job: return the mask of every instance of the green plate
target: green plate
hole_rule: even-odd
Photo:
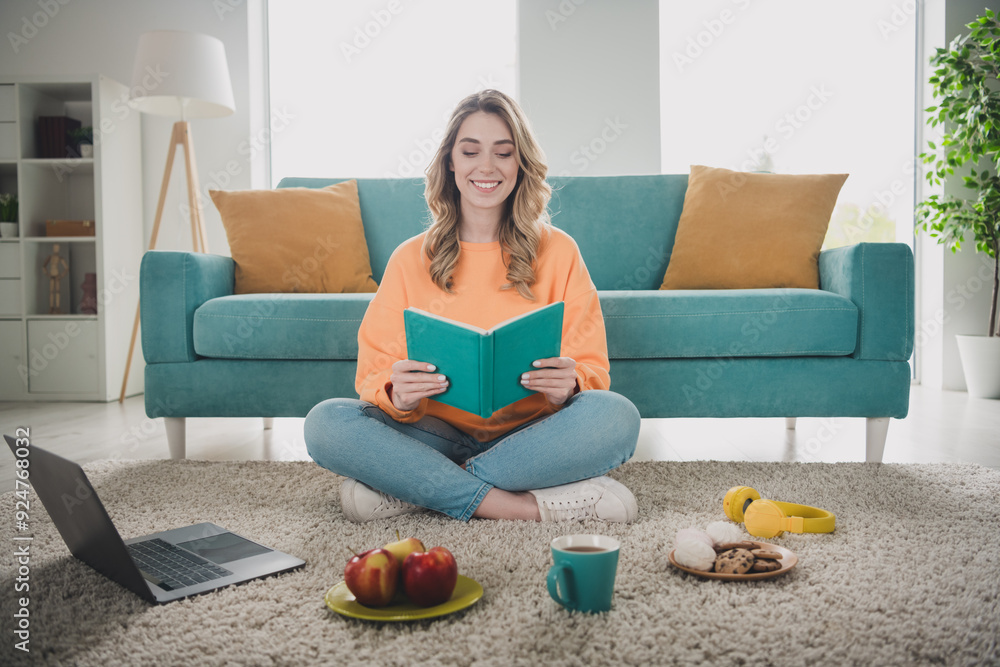
[[[384,607],[367,607],[357,602],[354,596],[348,589],[343,580],[328,590],[324,598],[326,605],[333,611],[344,616],[368,620],[393,622],[418,620],[432,618],[450,614],[475,604],[483,596],[483,587],[472,579],[459,574],[456,585],[450,600],[441,604],[429,607],[421,607],[407,601],[391,604]]]

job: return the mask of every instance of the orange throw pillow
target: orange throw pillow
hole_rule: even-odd
[[[220,213],[235,264],[235,293],[320,293],[375,292],[378,288],[373,278],[362,221],[356,180],[350,180],[320,189],[306,188],[281,188],[273,190],[209,191]]]
[[[838,195],[848,174],[794,175],[740,172],[693,164],[672,252],[661,289],[724,289],[789,287],[819,289],[818,258]]]

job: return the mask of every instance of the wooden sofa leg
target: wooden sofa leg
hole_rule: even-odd
[[[264,430],[269,430],[273,429],[274,418],[263,418],[263,426]]]
[[[785,426],[787,430],[795,430],[796,428],[797,418],[793,417],[785,417]]]
[[[185,418],[181,417],[164,417],[165,428],[170,454],[172,459],[184,459],[186,454],[186,425]]]
[[[866,462],[882,462],[883,451],[887,435],[887,431],[889,423],[889,417],[882,418],[866,418]]]

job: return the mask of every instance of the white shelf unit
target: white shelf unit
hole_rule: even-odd
[[[144,249],[143,239],[140,114],[128,106],[128,87],[102,75],[89,76],[0,78],[0,192],[16,192],[20,201],[18,237],[0,239],[0,401],[108,401],[118,399],[139,291],[139,265]],[[36,137],[37,117],[66,115],[94,128],[94,157],[41,158]],[[50,282],[42,267],[56,244],[69,269],[59,283],[61,313],[49,314]],[[45,237],[46,220],[95,220],[95,237]],[[97,314],[81,313],[82,285],[87,272],[97,276]],[[129,393],[143,393],[141,358],[133,361]]]

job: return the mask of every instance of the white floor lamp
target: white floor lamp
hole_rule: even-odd
[[[204,34],[176,31],[154,31],[141,34],[133,67],[131,103],[133,107],[143,112],[180,118],[173,126],[167,159],[149,245],[150,250],[155,248],[176,150],[179,144],[184,151],[193,251],[208,252],[193,144],[187,119],[228,116],[236,110],[223,42],[218,39]],[[137,307],[119,400],[124,400],[140,320],[139,305]]]

